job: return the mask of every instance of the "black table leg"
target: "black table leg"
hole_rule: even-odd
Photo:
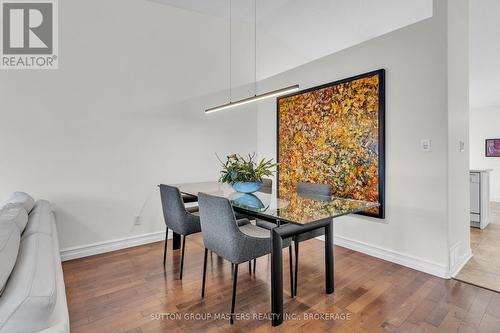
[[[272,322],[272,326],[276,326],[280,325],[283,321],[283,278],[282,255],[282,239],[280,235],[276,232],[276,227],[272,231],[272,252],[271,256],[272,261],[271,265],[271,304]]]
[[[173,242],[172,240],[173,246],[173,250],[180,249],[181,245],[181,235],[174,232],[173,233]]]
[[[334,266],[333,243],[333,220],[325,228],[325,268],[326,290],[326,294],[330,294],[334,292]]]

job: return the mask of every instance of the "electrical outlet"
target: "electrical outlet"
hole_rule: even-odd
[[[136,216],[134,220],[134,224],[137,225],[141,225],[141,220],[140,216]]]

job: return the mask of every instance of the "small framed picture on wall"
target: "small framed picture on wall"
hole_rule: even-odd
[[[485,156],[488,157],[500,157],[500,139],[486,139],[485,142]]]

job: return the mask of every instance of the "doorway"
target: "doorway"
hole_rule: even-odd
[[[500,23],[498,19],[500,12],[500,2],[496,0],[470,1],[470,122],[469,126],[470,156],[470,195],[471,247],[473,256],[455,277],[455,279],[500,292],[500,81],[498,77],[500,73],[500,44],[490,42],[496,38],[500,32]]]

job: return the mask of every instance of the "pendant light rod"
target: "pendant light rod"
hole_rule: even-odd
[[[276,90],[271,91],[266,93],[243,99],[239,100],[235,102],[230,102],[226,104],[211,108],[205,110],[205,113],[211,113],[224,110],[235,107],[266,99],[283,95],[294,92],[299,90],[299,84],[294,85]]]
[[[232,100],[232,0],[229,0],[229,102],[233,101]]]
[[[229,103],[206,109],[204,113],[211,113],[224,110],[258,101],[291,93],[299,90],[299,86],[298,84],[257,95],[257,0],[254,0],[254,96],[246,98],[233,102],[232,99],[232,0],[228,0],[229,4],[229,76]]]
[[[257,0],[254,0],[254,95],[257,95]]]

